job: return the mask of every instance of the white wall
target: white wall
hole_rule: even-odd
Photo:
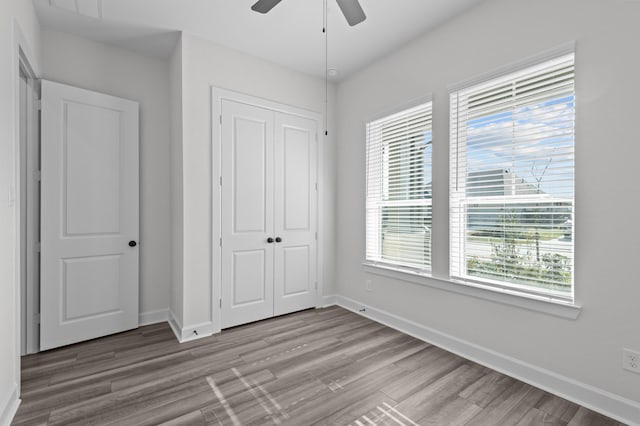
[[[638,53],[640,2],[617,0],[488,0],[339,84],[338,89],[339,127],[337,147],[338,168],[337,225],[337,293],[463,340],[640,403],[640,376],[621,369],[622,348],[640,349],[638,263],[638,210],[640,203],[637,174],[640,151],[637,128],[640,58]],[[577,42],[576,77],[577,98],[576,147],[576,296],[584,311],[577,320],[568,320],[363,272],[365,235],[364,122],[374,114],[434,92],[434,131],[433,168],[434,200],[433,275],[447,278],[448,274],[448,86],[556,47],[573,39]],[[364,279],[373,279],[374,292],[365,292]]]
[[[211,167],[211,85],[318,112],[324,111],[324,85],[323,81],[191,36],[184,34],[182,38],[183,125],[182,163],[183,167],[182,186],[184,225],[183,248],[183,313],[182,324],[186,327],[211,322],[212,248],[211,244],[212,226],[217,220],[217,205],[212,210],[212,198],[218,200],[218,185],[212,186],[212,176],[217,176],[219,172]],[[334,233],[333,229],[334,159],[334,149],[331,136],[323,147],[325,160],[324,181],[319,183],[324,187],[325,197],[321,202],[325,224],[323,235],[325,241],[324,258],[324,294],[333,294]]]
[[[75,36],[43,28],[42,35],[43,56],[42,60],[43,78],[136,101],[140,103],[140,314],[167,309],[169,305],[171,268],[171,190],[169,78],[169,62]]]
[[[16,236],[17,204],[9,205],[10,193],[15,193],[15,150],[18,136],[16,127],[17,111],[16,104],[17,100],[18,68],[15,33],[19,31],[24,37],[25,47],[31,55],[30,59],[34,68],[39,65],[40,44],[39,25],[31,2],[22,0],[1,0],[0,5],[0,296],[0,338],[3,342],[0,346],[0,424],[7,423],[16,407],[20,369],[19,364],[19,342],[20,324],[17,317],[18,305],[16,297],[19,293],[18,277],[16,267]]]

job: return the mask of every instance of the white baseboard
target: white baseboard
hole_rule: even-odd
[[[169,310],[168,313],[169,319],[168,317],[168,322],[178,341],[180,341],[181,340],[182,332],[181,333],[182,327],[180,320],[179,322],[172,310]]]
[[[374,308],[345,297],[339,295],[334,297],[337,305],[424,341],[442,348],[448,351],[517,379],[629,425],[640,426],[640,403],[609,392],[539,367],[499,353],[403,318],[399,316]],[[364,312],[359,311],[364,308]]]
[[[169,309],[168,322],[178,341],[182,343],[206,337],[213,335],[213,322],[206,322],[194,325],[183,327],[180,321],[178,321],[174,313]]]
[[[158,310],[145,312],[139,314],[139,326],[143,326],[169,321],[169,313],[168,309],[162,309]]]
[[[319,308],[323,308],[336,305],[336,296],[334,295],[326,295],[321,297],[320,305],[316,307]]]
[[[0,407],[0,426],[9,426],[13,420],[17,411],[21,401],[19,398],[19,387],[16,383],[13,390],[6,401]]]

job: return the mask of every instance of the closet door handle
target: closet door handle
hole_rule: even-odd
[[[271,244],[272,242],[273,244],[274,240],[272,237],[268,237],[270,238],[267,238],[267,243]]]
[[[275,242],[278,243],[282,242],[282,238],[278,237],[276,237]]]

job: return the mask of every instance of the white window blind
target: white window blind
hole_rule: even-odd
[[[432,193],[431,173],[432,149],[432,103],[428,102],[413,108],[367,123],[366,131],[366,261],[371,263],[415,269],[420,271],[431,270],[431,227],[432,209],[431,205]]]
[[[574,203],[574,127],[575,105],[574,78],[574,54],[571,53],[507,75],[451,93],[450,200],[450,273],[452,278],[473,283],[538,295],[564,301],[573,301],[574,243],[573,239]]]

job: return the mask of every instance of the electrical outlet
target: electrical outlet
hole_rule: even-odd
[[[367,291],[371,291],[373,290],[372,285],[372,280],[368,279],[365,282],[365,288]]]
[[[634,372],[640,374],[640,353],[627,349],[623,349],[623,368],[629,371]]]

